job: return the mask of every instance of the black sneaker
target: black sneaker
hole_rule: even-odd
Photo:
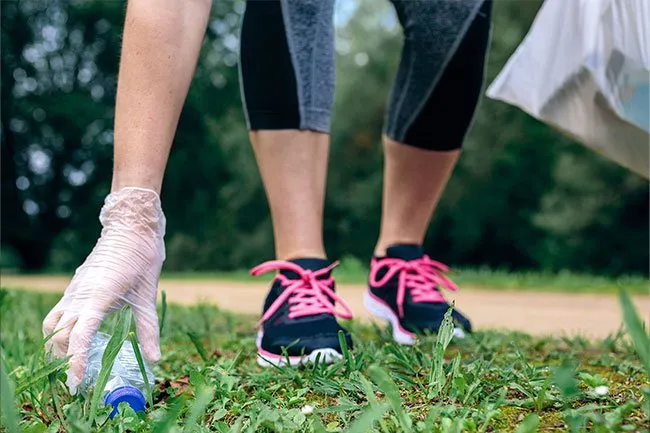
[[[266,298],[257,341],[258,353],[258,363],[263,366],[299,365],[316,361],[330,363],[343,357],[338,335],[343,330],[348,347],[352,349],[352,341],[349,333],[337,323],[336,316],[346,319],[352,319],[352,312],[345,302],[335,293],[335,284],[330,272],[335,265],[324,259],[304,258],[287,261],[272,261],[261,264],[251,271],[252,275],[257,275],[271,271],[279,271]],[[336,310],[336,304],[340,305],[344,311]]]
[[[420,245],[399,244],[388,247],[386,257],[376,257],[372,259],[369,280],[369,287],[364,296],[364,303],[369,312],[375,316],[390,322],[394,340],[399,343],[411,345],[415,343],[418,334],[438,332],[444,316],[450,306],[439,291],[439,286],[456,292],[457,287],[445,274],[448,270],[447,266],[430,259],[423,251]],[[452,314],[455,324],[454,335],[461,338],[465,336],[465,332],[471,332],[471,322],[454,308]]]

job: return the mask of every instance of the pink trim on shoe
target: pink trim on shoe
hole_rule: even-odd
[[[260,346],[258,346],[258,354],[264,358],[275,360],[284,360],[288,357],[286,356],[281,354],[276,354],[269,352],[265,350]],[[304,357],[302,356],[288,356],[290,361],[295,361],[300,360]]]
[[[372,299],[372,301],[378,303],[382,305],[387,309],[386,313],[390,313],[395,318],[388,317],[384,317],[384,314],[377,314],[377,312],[373,311],[374,314],[382,317],[385,319],[390,321],[392,325],[398,329],[401,333],[406,335],[412,338],[416,338],[417,334],[407,330],[400,325],[398,317],[392,312],[391,307],[384,301],[378,297],[373,294],[370,290],[366,290],[366,295]],[[365,306],[369,307],[368,305]]]
[[[397,258],[372,258],[369,279],[369,283],[372,288],[378,288],[384,285],[399,272],[396,302],[400,319],[404,317],[404,302],[407,288],[410,292],[413,302],[420,303],[441,303],[445,302],[443,295],[439,292],[438,287],[443,287],[454,292],[459,289],[445,274],[450,269],[445,265],[426,256],[409,261]],[[378,272],[387,267],[387,271],[381,279],[377,279]]]
[[[257,362],[261,367],[276,366],[280,367],[287,365],[293,366],[302,365],[309,363],[315,363],[318,361],[328,364],[343,358],[342,354],[335,349],[331,348],[323,348],[314,350],[308,354],[302,355],[287,356],[280,354],[275,354],[265,350],[261,346],[261,342],[263,337],[263,333],[261,330],[258,334],[256,345],[258,350]]]

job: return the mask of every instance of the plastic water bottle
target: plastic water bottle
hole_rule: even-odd
[[[103,400],[106,405],[111,405],[113,409],[109,417],[113,418],[117,413],[118,406],[121,402],[125,402],[136,412],[145,411],[146,403],[144,395],[146,388],[145,382],[132,346],[131,341],[125,341],[116,358],[104,391]],[[83,395],[87,395],[88,392],[95,384],[101,369],[103,355],[111,336],[98,331],[88,352],[86,371],[80,389]],[[154,384],[154,377],[149,366],[145,363],[145,372],[151,389]]]

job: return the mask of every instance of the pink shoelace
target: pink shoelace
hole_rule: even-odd
[[[404,317],[404,302],[407,288],[410,292],[413,302],[420,303],[437,303],[446,302],[443,296],[436,287],[443,287],[452,291],[457,291],[458,287],[444,274],[450,269],[444,264],[431,259],[426,255],[421,258],[412,260],[406,260],[395,258],[372,259],[369,281],[372,287],[383,286],[399,272],[397,296],[397,304],[400,317]],[[377,280],[378,272],[383,269],[388,269],[381,279]]]
[[[259,265],[251,270],[251,275],[255,276],[272,271],[278,271],[276,278],[284,289],[282,293],[272,304],[262,317],[259,324],[269,319],[281,306],[285,302],[290,303],[289,318],[291,319],[325,313],[330,314],[346,319],[352,319],[352,311],[343,300],[331,287],[335,280],[330,276],[322,279],[318,279],[327,275],[339,263],[334,263],[328,267],[314,271],[304,269],[295,263],[284,261],[269,261]],[[290,271],[298,275],[299,279],[290,279],[279,272],[283,270]],[[344,311],[338,311],[335,304],[339,304]]]

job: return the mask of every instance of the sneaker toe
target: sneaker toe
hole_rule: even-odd
[[[472,326],[470,320],[465,316],[463,314],[456,310],[455,309],[452,313],[452,317],[457,327],[461,328],[465,331],[468,332],[472,332]]]
[[[331,332],[327,333],[320,333],[291,339],[284,336],[274,337],[265,335],[262,339],[261,345],[264,350],[276,354],[286,354],[290,356],[297,356],[308,355],[314,351],[328,348],[342,354],[342,349],[339,340],[338,332]],[[352,349],[353,343],[350,335],[347,331],[343,330],[348,349]]]
[[[450,306],[445,303],[443,304],[421,304],[420,311],[414,311],[412,316],[415,320],[410,324],[406,327],[413,332],[420,333],[437,333],[442,325],[443,318]],[[457,310],[452,310],[452,318],[456,327],[460,328],[466,332],[472,332],[472,326],[470,320]]]

